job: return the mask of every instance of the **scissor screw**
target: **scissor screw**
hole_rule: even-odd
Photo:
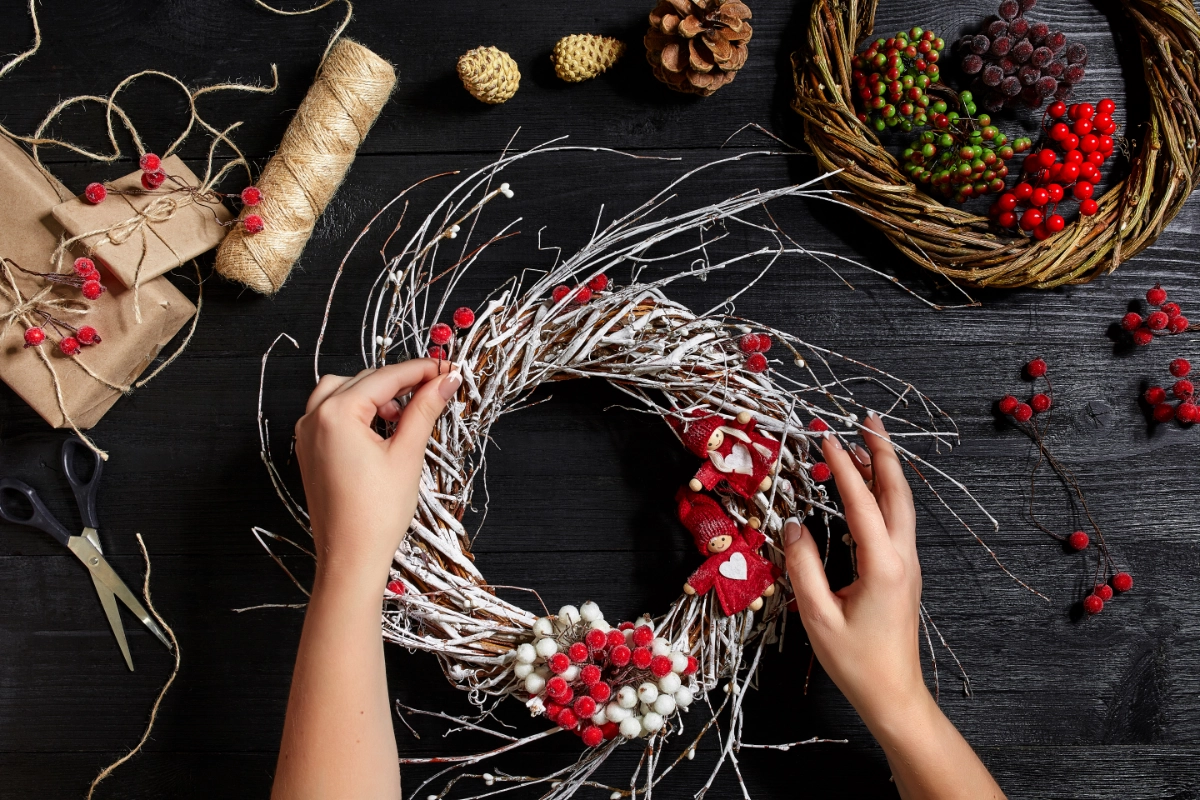
[[[90,558],[90,564],[93,566],[97,566],[99,562],[99,559],[95,557],[91,557],[93,558]]]

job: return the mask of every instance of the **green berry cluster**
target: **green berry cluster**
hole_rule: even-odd
[[[858,118],[880,132],[890,128],[898,128],[906,132],[928,124],[928,110],[933,101],[926,91],[940,77],[938,62],[945,45],[944,41],[931,31],[914,26],[910,31],[897,33],[893,38],[878,38],[852,60],[852,79],[862,110]]]
[[[962,203],[975,196],[1004,191],[1008,168],[1005,162],[1015,155],[1028,151],[1033,144],[1029,137],[1020,137],[1010,142],[985,113],[975,118],[955,112],[932,111],[930,117],[935,129],[922,132],[902,153],[903,169],[914,183],[926,186],[929,191]],[[963,92],[960,96],[964,110],[973,115],[974,104],[968,92]]]

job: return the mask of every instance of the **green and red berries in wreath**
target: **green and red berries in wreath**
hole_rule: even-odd
[[[927,91],[940,77],[939,61],[946,42],[933,32],[915,26],[908,32],[900,32],[890,38],[879,38],[852,59],[852,83],[859,109],[858,118],[880,133],[893,127],[907,132],[927,124],[928,112],[932,99]]]

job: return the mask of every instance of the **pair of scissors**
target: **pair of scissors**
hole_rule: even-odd
[[[124,629],[119,614],[118,600],[125,604],[142,623],[170,650],[170,642],[160,627],[122,580],[117,575],[102,554],[98,533],[99,522],[96,507],[97,491],[103,463],[102,458],[79,439],[73,437],[64,441],[61,450],[61,463],[64,474],[73,491],[84,526],[80,535],[74,535],[49,512],[35,490],[20,480],[9,478],[0,479],[0,518],[9,522],[42,530],[71,551],[88,570],[115,637],[129,669],[134,669]],[[83,480],[76,469],[79,454],[89,455],[93,461],[93,467],[87,480]],[[14,494],[22,496],[23,500],[14,498]]]

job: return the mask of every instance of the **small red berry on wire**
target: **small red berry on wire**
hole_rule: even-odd
[[[1027,363],[1026,368],[1026,373],[1032,378],[1038,378],[1046,375],[1048,369],[1046,361],[1040,357],[1034,359]]]
[[[1172,388],[1172,392],[1177,399],[1184,400],[1190,399],[1194,396],[1195,390],[1194,384],[1190,380],[1184,379],[1177,380]]]
[[[146,153],[141,156],[139,163],[140,169],[144,172],[156,172],[160,170],[161,164],[161,160],[159,156],[153,153]]]
[[[1176,303],[1173,302],[1163,303],[1160,309],[1162,311],[1172,318],[1178,316],[1181,312],[1180,306]]]
[[[430,340],[438,345],[448,345],[453,338],[453,331],[450,326],[444,323],[437,323],[430,328]]]
[[[559,714],[555,721],[562,729],[571,730],[578,726],[579,721],[575,713],[570,709],[564,709]]]
[[[596,664],[589,664],[580,669],[580,679],[586,686],[591,687],[597,684],[601,678],[601,670]]]
[[[647,624],[634,628],[633,641],[634,645],[638,647],[644,647],[650,645],[654,638],[652,629]]]
[[[391,580],[387,585],[387,591],[394,595],[403,595],[406,591],[405,587],[402,581],[398,580]]]
[[[759,352],[766,353],[771,349],[772,343],[772,339],[770,335],[765,333],[758,334],[759,346]]]
[[[452,318],[455,327],[461,329],[469,328],[475,322],[475,314],[470,308],[464,307],[460,307],[453,313]]]
[[[248,206],[257,206],[261,201],[263,196],[261,190],[255,186],[247,186],[240,192],[240,198],[243,203]]]
[[[609,659],[612,664],[617,667],[623,667],[630,663],[632,652],[627,645],[621,644],[612,648],[609,653]]]
[[[94,327],[87,325],[83,325],[78,330],[76,336],[82,345],[94,345],[101,343],[101,338]]]
[[[81,349],[80,341],[75,336],[67,336],[62,339],[59,344],[60,350],[64,355],[71,356],[77,355]]]
[[[601,703],[607,702],[610,698],[612,694],[612,690],[609,684],[601,682],[597,682],[589,688],[589,694],[596,702]]]
[[[44,342],[46,337],[43,329],[35,326],[26,329],[24,333],[24,347],[34,347],[38,346]]]
[[[1173,377],[1182,378],[1189,374],[1191,367],[1190,362],[1184,358],[1176,358],[1170,362],[1169,370]]]
[[[1067,541],[1068,545],[1072,550],[1081,551],[1087,548],[1090,542],[1090,537],[1085,531],[1075,531],[1069,535]]]
[[[573,708],[575,714],[581,718],[589,718],[595,714],[597,706],[596,701],[589,696],[583,696],[576,699]]]
[[[651,661],[649,667],[652,674],[660,678],[664,677],[672,671],[671,659],[665,656],[655,656]]]
[[[822,483],[829,480],[832,476],[830,468],[824,463],[818,462],[812,466],[810,474],[814,482]]]
[[[1153,333],[1148,327],[1141,327],[1133,332],[1133,340],[1136,346],[1147,346],[1153,339]]]
[[[141,176],[141,183],[146,190],[156,190],[166,181],[166,175],[162,170],[143,172]]]
[[[84,297],[89,300],[96,300],[102,295],[105,289],[99,281],[91,280],[86,280],[82,285],[81,292]]]
[[[1093,593],[1101,598],[1102,600],[1106,602],[1112,599],[1113,595],[1113,590],[1108,584],[1097,584]]]
[[[585,643],[590,650],[598,650],[604,648],[607,641],[607,636],[605,632],[597,629],[592,629],[587,632],[584,638]]]
[[[759,338],[757,334],[751,333],[746,333],[740,337],[738,344],[739,348],[743,353],[750,354],[758,352],[760,348]]]
[[[606,638],[606,647],[613,648],[625,644],[625,638],[623,632],[616,629],[608,631]]]
[[[747,370],[753,373],[760,373],[766,371],[768,367],[768,363],[766,357],[760,353],[752,353],[746,360],[745,365]]]
[[[809,430],[815,432],[821,432],[829,430],[829,425],[819,418],[813,418],[808,425]]]
[[[1043,393],[1039,393],[1032,396],[1030,400],[1030,405],[1035,413],[1042,413],[1050,409],[1052,404],[1052,400],[1050,396]]]
[[[1135,312],[1128,312],[1122,319],[1121,325],[1124,330],[1132,332],[1139,328],[1143,322],[1141,315]]]
[[[87,278],[92,274],[97,272],[95,264],[91,258],[85,257],[78,257],[73,264],[73,268],[77,275],[81,277]]]
[[[1118,572],[1111,578],[1111,585],[1116,592],[1124,593],[1130,591],[1133,587],[1133,578],[1128,572]]]
[[[650,666],[653,656],[649,647],[638,647],[633,652],[632,661],[634,666],[640,669],[646,669]]]
[[[107,198],[107,189],[102,183],[94,182],[87,185],[84,192],[84,197],[87,202],[94,205],[101,203]]]
[[[604,734],[600,727],[594,725],[590,725],[581,732],[580,737],[583,743],[589,747],[597,747],[604,742]]]
[[[1187,318],[1181,315],[1169,319],[1168,329],[1171,334],[1176,334],[1181,333],[1187,330],[1189,326],[1189,322]]]
[[[264,230],[265,226],[263,218],[257,214],[249,214],[243,218],[242,223],[246,233],[253,235],[259,233]]]
[[[1167,299],[1167,293],[1160,285],[1156,284],[1156,286],[1147,291],[1146,296],[1147,302],[1153,306],[1161,306]]]
[[[1007,395],[999,401],[998,406],[1001,413],[1007,415],[1011,415],[1016,408],[1019,402],[1015,396],[1011,395]]]
[[[580,305],[588,303],[592,298],[592,290],[586,286],[581,286],[575,290],[572,300],[575,303]]]
[[[551,671],[558,675],[560,675],[568,670],[571,666],[569,656],[565,653],[558,652],[554,654],[547,659],[547,664]]]
[[[1165,389],[1159,386],[1150,386],[1145,392],[1143,396],[1146,403],[1152,406],[1165,402],[1167,396]]]
[[[589,656],[589,650],[586,644],[582,642],[574,642],[568,649],[567,653],[572,661],[578,663],[586,661]]]
[[[606,274],[602,273],[591,278],[587,283],[588,288],[595,292],[604,291],[608,286],[609,280]]]
[[[1176,419],[1179,423],[1189,425],[1194,424],[1200,420],[1200,407],[1190,400],[1180,404],[1175,410]]]
[[[1175,417],[1175,409],[1169,402],[1160,402],[1153,407],[1152,412],[1152,417],[1155,422],[1162,423],[1170,422]]]
[[[1012,415],[1015,420],[1022,423],[1031,420],[1033,413],[1033,409],[1029,404],[1023,403],[1019,403],[1014,410]]]
[[[1151,330],[1163,330],[1168,326],[1170,319],[1167,314],[1161,311],[1156,311],[1147,316],[1146,322],[1147,327]]]
[[[619,725],[610,721],[600,726],[604,740],[613,740],[619,733]]]
[[[561,301],[570,294],[570,287],[564,284],[554,287],[551,295],[553,302],[557,303]]]
[[[437,360],[447,360],[447,355],[443,347],[435,345],[428,348],[428,357]]]
[[[543,706],[543,714],[549,721],[554,722],[556,721],[563,708],[560,704],[552,701],[546,701]]]
[[[1104,602],[1102,598],[1095,594],[1091,594],[1084,598],[1083,603],[1083,607],[1087,614],[1091,615],[1095,615],[1101,612],[1104,606]]]

